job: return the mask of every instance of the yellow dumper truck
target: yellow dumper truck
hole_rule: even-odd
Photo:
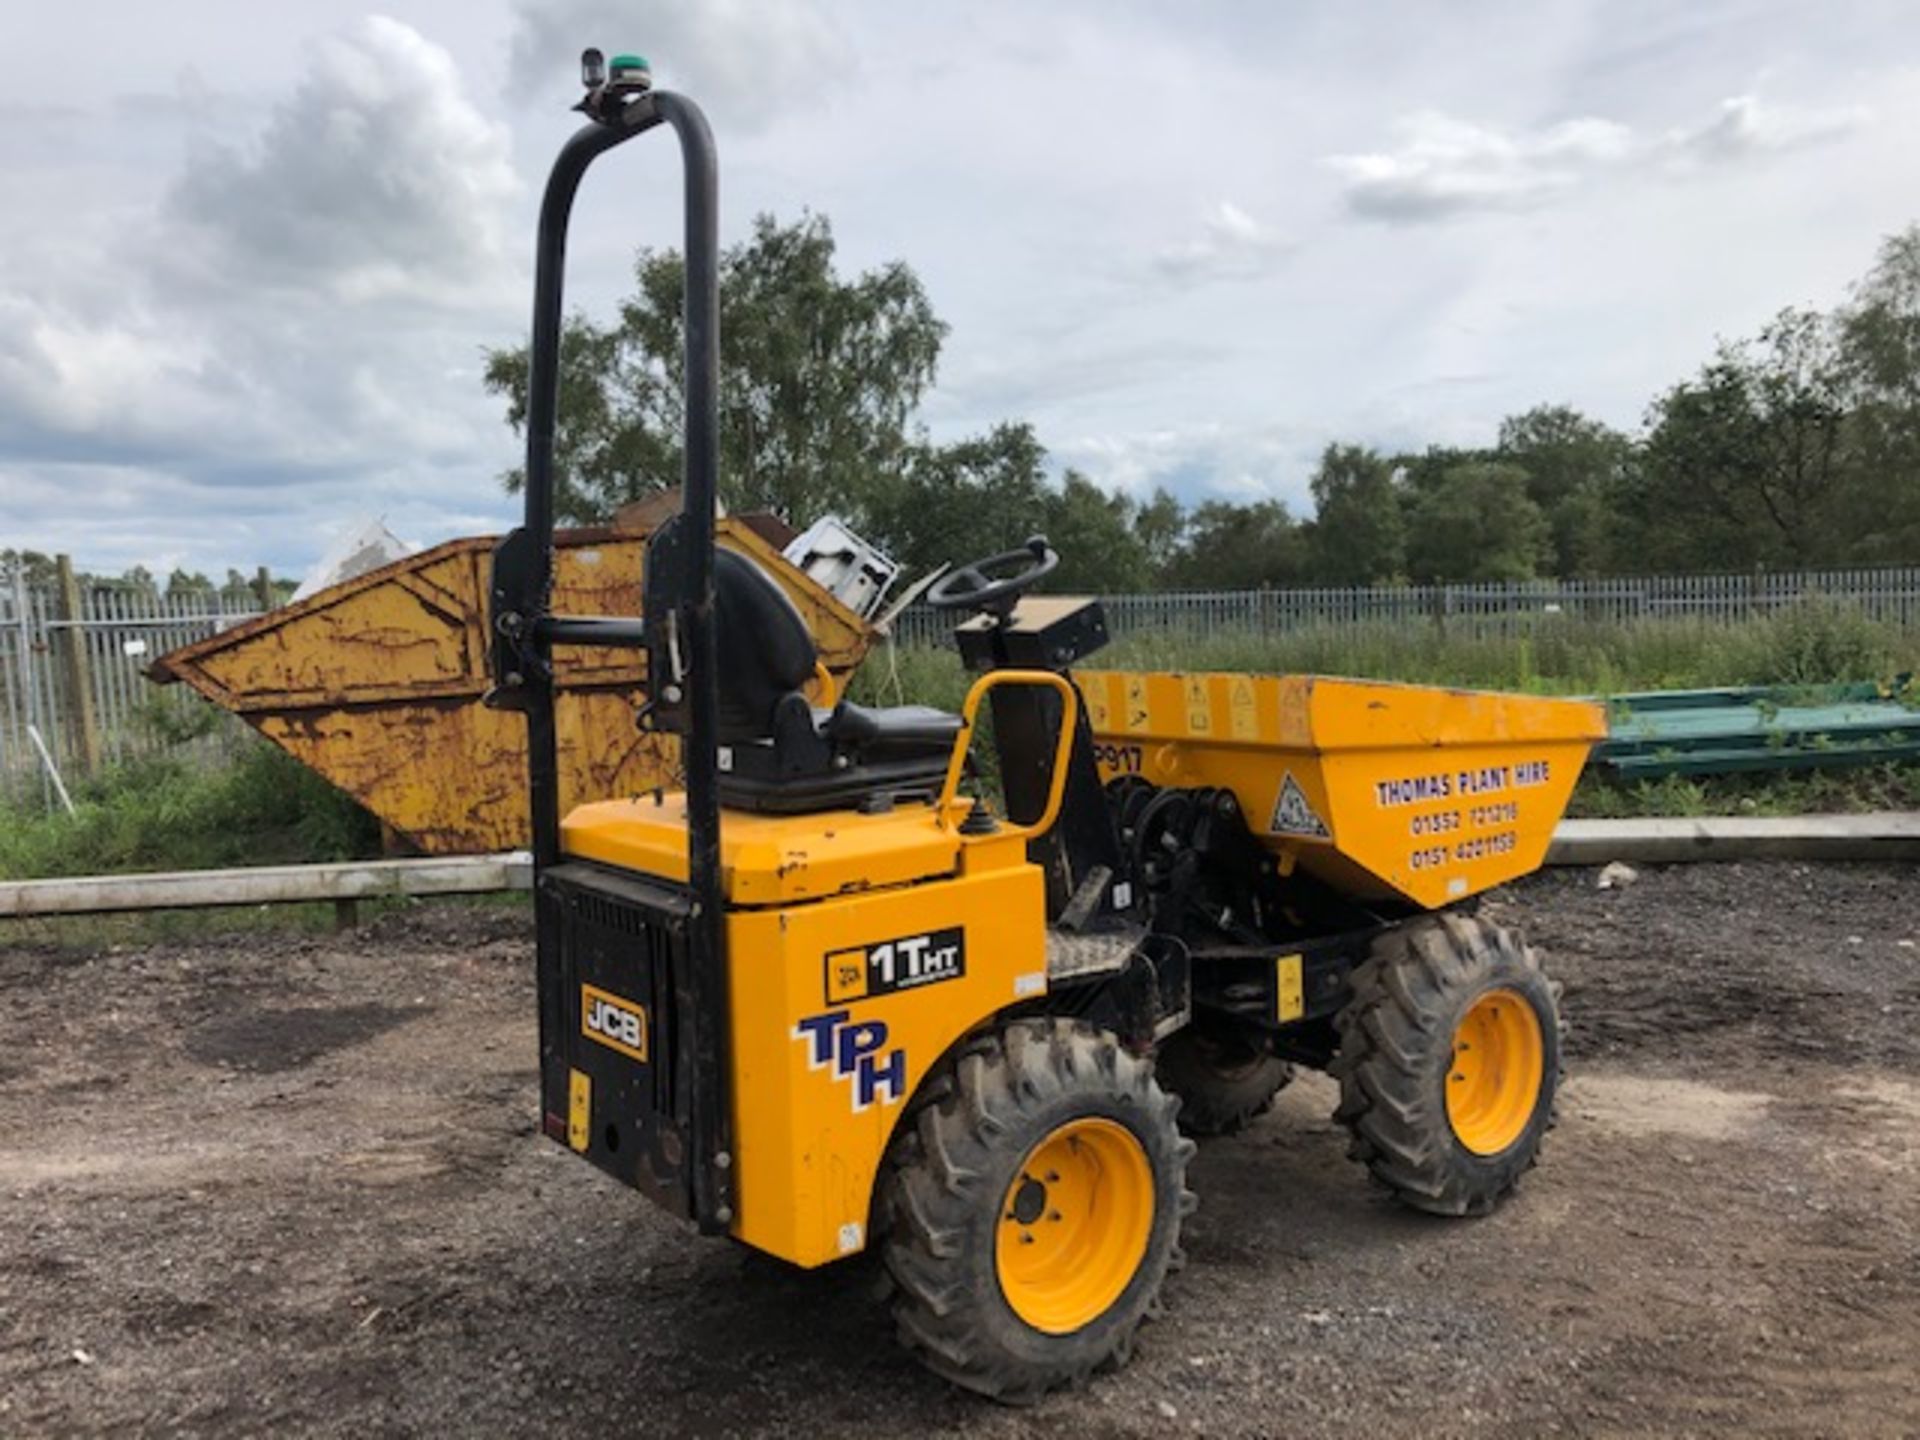
[[[1518,937],[1448,907],[1537,866],[1603,718],[1590,704],[1306,677],[1108,673],[1088,667],[1108,636],[1099,602],[1034,593],[1058,561],[1043,539],[949,572],[927,598],[956,617],[955,642],[975,680],[960,711],[864,707],[824,692],[815,640],[788,597],[749,552],[715,543],[718,365],[716,163],[707,122],[687,98],[653,89],[643,60],[587,53],[586,125],[562,149],[542,205],[533,329],[525,520],[496,550],[490,584],[491,704],[524,713],[529,733],[543,1124],[550,1137],[693,1224],[805,1267],[880,1252],[902,1341],[938,1374],[1004,1401],[1026,1400],[1124,1361],[1179,1252],[1192,1133],[1229,1131],[1265,1107],[1299,1064],[1336,1074],[1355,1158],[1407,1205],[1455,1216],[1488,1211],[1535,1161],[1551,1115],[1561,1058],[1556,989]],[[685,505],[649,539],[640,617],[552,613],[553,441],[566,222],[578,183],[595,156],[664,124],[678,137],[686,178]],[[560,808],[551,653],[558,646],[633,648],[645,659],[644,729],[679,743],[676,784]],[[963,781],[981,709],[991,713],[1001,803]]]

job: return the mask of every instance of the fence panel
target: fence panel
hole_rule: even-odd
[[[1544,620],[1563,616],[1587,622],[1625,624],[1643,620],[1682,617],[1708,623],[1734,623],[1771,614],[1815,596],[1851,605],[1874,620],[1901,625],[1920,623],[1920,567],[1866,571],[1831,571],[1358,587],[1311,587],[1245,592],[1171,592],[1104,596],[1111,630],[1117,636],[1148,631],[1198,635],[1243,628],[1270,634],[1304,628],[1343,630],[1382,625],[1430,624],[1492,638],[1520,638]],[[925,606],[914,606],[895,619],[892,632],[902,644],[942,643],[950,622]]]
[[[1104,597],[1113,634],[1281,633],[1308,628],[1351,632],[1384,625],[1425,625],[1492,638],[1515,639],[1559,618],[1619,624],[1672,617],[1725,625],[1777,613],[1813,595],[1851,605],[1874,620],[1905,626],[1920,624],[1920,568],[1457,584],[1127,594]],[[143,673],[158,655],[258,614],[252,597],[224,594],[165,595],[113,586],[83,587],[79,618],[64,617],[55,587],[31,586],[18,574],[0,578],[0,800],[54,804],[53,792],[29,734],[37,730],[62,773],[73,779],[83,764],[68,718],[75,710],[62,636],[80,630],[102,757],[111,765],[163,749],[213,757],[230,749],[240,726],[226,717],[186,744],[182,735],[207,728],[208,710],[186,687],[156,687]],[[950,620],[922,605],[909,608],[892,624],[895,638],[905,644],[945,644]]]
[[[17,803],[55,803],[51,783],[32,737],[36,732],[69,784],[84,774],[83,750],[75,731],[76,717],[84,712],[72,690],[75,677],[64,650],[68,636],[77,629],[100,752],[106,764],[115,764],[163,750],[201,758],[217,757],[231,748],[237,731],[227,716],[210,725],[207,707],[183,687],[158,687],[146,678],[145,668],[159,655],[260,613],[250,598],[215,594],[166,595],[114,587],[82,587],[80,616],[65,616],[55,587],[30,586],[18,574],[0,582],[0,798]]]

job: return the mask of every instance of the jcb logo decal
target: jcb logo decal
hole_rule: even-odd
[[[888,994],[962,977],[965,972],[964,928],[955,926],[828,953],[826,957],[826,1000],[831,1005]]]
[[[883,1020],[853,1021],[849,1011],[841,1010],[800,1020],[792,1035],[806,1044],[808,1069],[815,1070],[830,1067],[835,1080],[851,1082],[853,1111],[863,1111],[879,1100],[887,1104],[898,1103],[905,1095],[907,1058],[904,1048],[885,1049],[890,1030]]]
[[[581,1032],[589,1038],[642,1062],[648,1059],[647,1022],[644,1007],[593,986],[583,984],[581,988]]]

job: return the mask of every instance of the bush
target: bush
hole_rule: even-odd
[[[1759,653],[1750,675],[1751,683],[1795,686],[1890,678],[1900,666],[1900,652],[1906,649],[1910,669],[1912,645],[1899,632],[1866,618],[1857,608],[1813,595],[1762,622]]]
[[[0,817],[0,877],[10,878],[202,868],[347,859],[379,853],[379,823],[352,800],[285,753],[263,741],[252,741],[232,764],[211,769],[168,757],[134,761],[78,788],[75,815],[15,811]]]
[[[1308,627],[1278,632],[1181,626],[1129,634],[1089,660],[1092,668],[1310,673],[1550,694],[1610,695],[1637,690],[1757,685],[1814,686],[1889,679],[1920,667],[1920,633],[1867,619],[1855,608],[1813,596],[1764,618],[1727,626],[1689,619],[1662,619],[1619,624],[1543,615],[1523,637],[1476,635],[1463,625],[1448,629],[1394,621],[1373,625]],[[967,684],[951,646],[879,648],[857,676],[853,693],[869,703],[928,703],[956,709]]]

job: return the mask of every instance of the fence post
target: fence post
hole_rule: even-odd
[[[93,776],[101,769],[102,751],[94,701],[90,661],[82,622],[85,618],[80,588],[69,556],[63,554],[55,557],[61,627],[60,646],[66,683],[71,700],[67,718],[73,744],[85,774]]]
[[[15,654],[17,669],[17,690],[20,726],[17,736],[22,749],[26,749],[28,732],[37,715],[35,683],[31,655],[31,629],[29,592],[26,585],[24,563],[16,563],[13,569],[15,640]],[[51,807],[51,796],[42,770],[39,782],[49,811]]]

